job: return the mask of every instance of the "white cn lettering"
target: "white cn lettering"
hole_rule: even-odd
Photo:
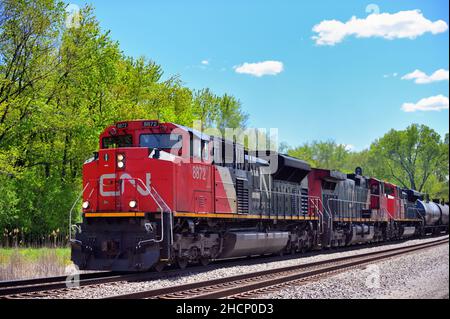
[[[120,192],[111,191],[105,192],[104,189],[104,180],[107,179],[115,179],[117,175],[115,174],[105,174],[100,177],[100,182],[99,180],[100,186],[100,192],[101,196],[106,197],[111,197],[120,196]]]
[[[146,196],[150,194],[151,180],[151,173],[146,173],[146,177],[145,184],[142,180],[138,179],[134,179],[131,175],[125,173],[120,176],[121,183],[121,187],[120,191],[114,192],[116,191],[112,191],[106,192],[104,189],[104,179],[114,179],[118,176],[115,174],[105,174],[100,177],[100,194],[105,197],[112,197],[119,196],[125,192],[125,186],[127,182],[131,184],[142,196]],[[139,183],[136,185],[136,181]]]

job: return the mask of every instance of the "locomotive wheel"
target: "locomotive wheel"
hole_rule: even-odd
[[[187,268],[188,264],[188,260],[185,258],[178,258],[177,260],[177,264],[180,269],[183,270]]]
[[[158,272],[162,272],[164,269],[166,265],[166,263],[164,262],[158,262],[154,267],[154,269]]]
[[[209,265],[210,261],[210,259],[206,257],[202,257],[201,259],[200,257],[200,263],[202,266],[206,266]]]

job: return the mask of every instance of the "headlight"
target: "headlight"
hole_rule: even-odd
[[[124,159],[124,155],[122,154],[118,154],[117,157],[118,162],[119,161],[123,161]]]
[[[123,168],[124,166],[124,162],[120,161],[117,163],[118,168]]]
[[[131,208],[135,208],[137,206],[137,202],[134,200],[133,200],[129,202],[129,207]]]
[[[84,201],[82,204],[82,208],[85,209],[89,208],[90,204],[88,201]]]

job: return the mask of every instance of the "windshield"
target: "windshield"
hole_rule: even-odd
[[[132,136],[130,135],[124,135],[120,136],[112,136],[103,138],[102,143],[104,149],[113,148],[117,148],[132,147],[133,145],[132,140]]]
[[[156,148],[163,149],[169,149],[176,148],[178,149],[182,147],[182,143],[180,143],[182,136],[177,134],[141,134],[140,137],[140,147]]]

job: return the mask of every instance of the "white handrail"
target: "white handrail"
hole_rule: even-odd
[[[83,189],[80,193],[77,198],[73,204],[69,213],[69,241],[72,242],[72,214],[75,207],[78,202],[83,194],[84,194],[85,189],[86,190],[90,183],[88,181],[87,183]]]
[[[407,210],[408,211],[410,210],[415,211],[416,215],[418,215],[423,222],[425,226],[426,222],[424,216],[421,214],[420,213],[419,209],[415,207],[408,207]]]
[[[327,206],[330,212],[331,211],[332,211],[330,207],[330,201],[334,201],[339,202],[353,204],[358,204],[364,206],[369,206],[366,209],[370,208],[370,204],[366,202],[361,202],[350,200],[346,200],[334,198],[328,198],[327,201]]]
[[[135,180],[138,180],[144,187],[148,193],[152,198],[159,208],[161,212],[161,214],[168,213],[170,214],[170,226],[172,230],[172,212],[170,208],[161,197],[158,192],[153,188],[155,187],[150,186],[150,190],[147,186],[140,178],[135,178]],[[158,240],[154,239],[150,239],[138,242],[137,247],[139,247],[143,244],[151,242],[156,243],[160,243],[164,241],[164,219],[162,214],[161,217],[161,238]],[[154,194],[151,194],[153,190]],[[161,206],[165,206],[165,210],[163,207]],[[156,196],[158,199],[154,198]],[[171,242],[170,245],[172,244]]]
[[[320,232],[323,233],[323,214],[320,209],[318,205],[315,200],[319,201],[319,199],[317,198],[310,198],[311,202],[313,205],[315,209],[315,211],[319,216],[319,218]]]

